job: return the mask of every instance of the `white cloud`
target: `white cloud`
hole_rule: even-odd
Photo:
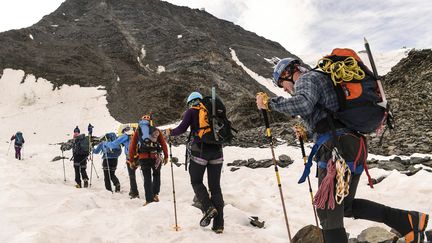
[[[411,1],[399,0],[382,1],[378,0],[360,1],[350,0],[334,2],[311,0],[302,1],[286,0],[277,0],[267,1],[257,0],[215,1],[189,0],[166,0],[171,3],[196,8],[202,8],[219,18],[226,19],[235,23],[268,39],[278,42],[289,51],[300,56],[323,55],[329,52],[335,47],[349,47],[356,50],[363,50],[363,37],[367,37],[373,49],[381,52],[398,49],[404,46],[420,48],[432,48],[432,14],[432,1],[426,0],[415,0]]]
[[[217,0],[213,1],[195,0],[165,0],[173,4],[199,9],[204,8],[208,12],[219,18],[227,20],[268,39],[278,42],[289,51],[300,56],[320,56],[329,52],[335,47],[349,47],[356,50],[363,50],[363,37],[367,37],[373,49],[380,52],[394,50],[403,47],[432,48],[432,14],[432,0],[388,0],[384,1],[378,0],[361,1],[349,0],[333,2],[314,0],[295,1],[291,0],[274,0],[270,1],[254,0]],[[30,26],[40,20],[43,16],[55,10],[64,0],[46,0],[42,1],[22,0],[0,2],[0,31]]]
[[[28,27],[34,24],[40,20],[45,15],[47,15],[56,10],[64,0],[45,0],[41,1],[27,0],[2,0],[0,3],[0,32],[5,31],[12,29],[16,29]]]

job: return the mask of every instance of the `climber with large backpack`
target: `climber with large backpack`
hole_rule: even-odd
[[[15,152],[15,158],[19,160],[21,160],[21,150],[25,142],[22,132],[18,131],[17,133],[12,136],[10,140],[15,140],[14,144]]]
[[[73,159],[74,163],[73,165],[74,165],[76,188],[80,188],[83,186],[86,188],[88,187],[88,182],[89,178],[86,171],[87,165],[87,160],[90,153],[90,148],[89,141],[88,137],[85,136],[85,134],[80,134],[74,138],[72,148],[73,157],[72,156],[71,160]],[[83,184],[82,186],[81,176],[84,182],[84,186]]]
[[[137,167],[136,162],[134,158],[130,159],[129,156],[129,147],[131,139],[133,134],[137,126],[136,122],[135,124],[127,123],[129,124],[124,124],[120,125],[119,130],[120,131],[119,136],[117,139],[111,142],[107,142],[106,145],[109,149],[114,149],[121,145],[124,147],[124,151],[126,158],[126,163],[129,177],[130,181],[130,188],[129,195],[131,199],[139,198],[139,194],[137,186],[136,177],[136,171]]]
[[[102,138],[103,142],[99,143],[97,147],[93,151],[94,154],[102,153],[102,165],[104,173],[104,181],[106,190],[113,192],[111,182],[113,183],[115,188],[115,192],[120,192],[120,182],[115,173],[117,166],[118,162],[118,158],[121,154],[121,149],[120,145],[111,144],[111,146],[108,146],[108,143],[116,140],[118,138],[114,132],[110,132],[105,134]]]
[[[135,158],[138,154],[138,163],[140,166],[144,179],[145,201],[144,206],[145,206],[153,202],[159,202],[159,195],[161,182],[160,177],[162,164],[165,165],[168,161],[168,149],[164,138],[160,130],[154,126],[152,116],[152,114],[145,114],[138,123],[138,126],[132,137],[129,149],[129,158]],[[163,158],[161,154],[161,153],[163,153]]]
[[[280,60],[274,68],[273,77],[273,84],[291,94],[290,98],[276,97],[268,99],[261,93],[257,94],[256,101],[258,109],[270,110],[285,113],[291,116],[300,116],[306,126],[309,137],[313,137],[315,142],[299,183],[303,183],[309,174],[313,157],[317,160],[319,189],[314,198],[314,202],[323,231],[323,235],[326,243],[331,242],[346,243],[348,240],[343,221],[343,217],[369,220],[383,223],[405,236],[406,242],[420,242],[427,225],[429,215],[424,213],[393,208],[364,199],[356,199],[355,195],[361,174],[364,170],[368,176],[366,162],[368,153],[366,138],[363,134],[372,132],[384,123],[386,107],[378,105],[382,100],[378,88],[377,81],[354,51],[347,49],[335,49],[332,54],[319,61],[318,70],[311,71],[296,58],[285,58]],[[368,182],[372,188],[372,181]]]
[[[200,222],[200,227],[207,227],[213,218],[212,230],[216,233],[223,233],[224,227],[224,202],[220,182],[223,163],[223,150],[222,145],[230,142],[233,137],[231,131],[231,124],[226,116],[226,109],[221,100],[216,96],[214,88],[211,97],[204,97],[198,92],[192,92],[188,97],[186,103],[188,108],[184,114],[181,123],[175,128],[165,130],[166,136],[177,136],[182,134],[190,128],[192,141],[190,151],[190,156],[189,171],[192,187],[196,196],[203,208],[203,216]],[[206,187],[203,183],[203,177],[206,170],[208,177],[208,188],[212,196],[210,196]]]

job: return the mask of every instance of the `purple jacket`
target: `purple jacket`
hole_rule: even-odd
[[[199,110],[193,108],[189,108],[184,114],[182,121],[176,128],[172,129],[171,134],[173,136],[177,136],[182,134],[187,131],[187,128],[190,127],[194,138],[193,143],[195,143],[200,142],[198,137],[194,135],[198,134],[199,126]]]
[[[190,127],[192,132],[193,140],[192,139],[191,154],[192,156],[198,158],[203,159],[208,161],[213,160],[219,160],[223,161],[222,145],[216,144],[207,144],[201,143],[201,139],[197,136],[199,129],[199,109],[189,108],[184,114],[182,121],[177,127],[171,130],[171,136],[177,136],[187,131],[187,128]]]

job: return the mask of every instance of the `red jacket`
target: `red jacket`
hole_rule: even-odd
[[[134,133],[131,140],[129,147],[129,158],[134,158],[135,155],[137,151],[137,145],[139,133],[138,128]],[[158,142],[162,147],[164,158],[168,158],[168,150],[166,142],[162,133],[158,128],[157,130],[159,131],[159,135],[157,139]],[[139,153],[139,159],[152,158],[156,159],[157,154],[151,153]]]

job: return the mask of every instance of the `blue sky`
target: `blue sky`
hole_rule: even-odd
[[[180,0],[165,0],[176,5],[188,6],[192,8],[202,8],[219,18],[225,19],[267,38],[280,43],[289,51],[298,55],[325,54],[335,47],[349,47],[360,51],[363,47],[363,37],[367,37],[373,49],[382,52],[406,47],[413,48],[432,48],[432,1],[428,0],[371,0],[357,1],[351,0],[337,1],[305,0],[300,1],[288,0]],[[41,1],[29,0],[0,0],[0,32],[15,28],[27,27],[37,22],[45,15],[54,11],[64,0],[45,0]]]

